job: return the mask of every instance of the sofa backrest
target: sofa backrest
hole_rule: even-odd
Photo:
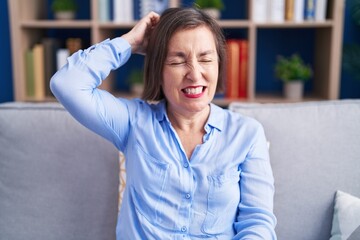
[[[49,240],[88,240],[115,239],[115,231],[117,218],[118,174],[118,151],[109,143],[80,125],[57,103],[8,103],[0,105],[0,239],[22,240],[26,239]]]
[[[275,188],[274,211],[278,221],[276,229],[279,240],[325,240],[330,238],[333,214],[334,198],[336,190],[342,190],[360,198],[360,100],[338,100],[332,101],[279,104],[263,104],[233,103],[229,106],[230,110],[253,117],[263,124],[267,138],[270,143],[270,152],[271,162],[275,179]]]

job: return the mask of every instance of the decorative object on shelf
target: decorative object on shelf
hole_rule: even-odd
[[[220,19],[221,17],[221,13],[220,11],[224,9],[224,4],[222,0],[195,0],[194,5],[197,7],[202,9],[211,16],[215,18],[216,19]]]
[[[134,68],[130,73],[128,80],[130,87],[130,89],[131,93],[138,97],[139,96],[141,96],[144,88],[143,79],[143,71],[142,69]]]
[[[286,99],[293,101],[300,101],[303,96],[303,86],[304,82],[310,79],[312,75],[312,70],[310,66],[305,64],[302,59],[298,54],[294,54],[288,58],[279,55],[275,67],[275,71],[276,77],[284,82],[284,95]]]
[[[51,7],[54,14],[55,18],[59,20],[70,20],[75,18],[75,14],[77,7],[76,2],[73,0],[53,0]]]
[[[357,43],[346,43],[348,44],[344,44],[343,50],[342,65],[344,70],[349,73],[353,75],[355,79],[360,80],[360,45]],[[360,0],[352,0],[351,3],[351,13],[352,19],[356,25],[360,26]]]

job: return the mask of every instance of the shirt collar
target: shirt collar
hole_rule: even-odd
[[[225,119],[224,111],[222,108],[212,103],[210,103],[210,114],[209,118],[205,127],[205,130],[208,132],[207,126],[218,129],[221,132],[224,126],[224,117]],[[157,105],[156,110],[156,117],[159,122],[165,120],[169,123],[169,120],[166,111],[166,102],[165,100],[161,100]]]

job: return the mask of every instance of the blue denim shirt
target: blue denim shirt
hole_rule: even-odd
[[[196,147],[190,159],[188,159],[177,134],[167,116],[165,100],[152,104],[139,99],[129,100],[118,98],[103,90],[97,88],[111,71],[123,65],[131,56],[131,47],[123,38],[115,38],[95,45],[83,51],[79,51],[68,58],[68,63],[54,75],[51,81],[51,88],[55,96],[80,123],[112,142],[126,156],[126,187],[116,229],[117,239],[214,239],[276,239],[274,228],[276,223],[273,207],[274,183],[263,126],[253,119],[230,112],[210,103],[210,115],[205,126],[205,133],[202,144]]]

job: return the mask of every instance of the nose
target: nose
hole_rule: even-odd
[[[203,70],[200,64],[196,61],[193,61],[189,64],[188,65],[187,72],[185,76],[186,76],[186,78],[194,82],[199,81],[202,77]]]

